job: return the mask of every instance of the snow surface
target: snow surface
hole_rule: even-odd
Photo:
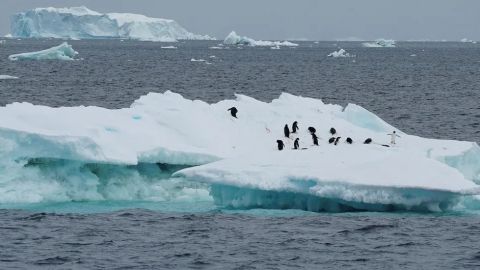
[[[0,80],[14,79],[18,79],[19,78],[14,76],[8,75],[0,75]]]
[[[161,49],[177,49],[177,47],[175,46],[162,46]]]
[[[225,38],[223,43],[227,45],[240,45],[257,46],[261,46],[276,47],[274,48],[281,46],[297,46],[299,45],[288,41],[268,41],[256,40],[249,38],[245,36],[241,36],[237,35],[235,31],[233,31]]]
[[[12,17],[11,26],[11,32],[14,37],[57,38],[81,39],[102,38],[125,38],[148,41],[156,41],[171,42],[181,39],[213,39],[208,36],[197,35],[189,32],[173,20],[147,17],[139,14],[121,13],[109,13],[103,14],[83,7],[59,8],[37,8],[16,14]]]
[[[394,40],[390,39],[378,39],[373,42],[369,42],[363,43],[363,46],[366,47],[396,47],[396,44]]]
[[[338,211],[344,209],[387,211],[394,206],[399,209],[437,211],[446,209],[457,202],[462,196],[480,193],[480,149],[476,143],[447,140],[428,139],[405,134],[362,107],[350,103],[344,108],[338,105],[324,104],[321,100],[284,94],[268,104],[243,95],[237,95],[236,99],[209,104],[199,100],[188,100],[177,94],[168,91],[162,94],[151,93],[138,99],[128,108],[113,110],[90,106],[52,108],[24,103],[13,103],[0,108],[0,171],[9,172],[0,174],[0,202],[36,201],[79,199],[162,199],[191,194],[192,186],[179,189],[177,184],[167,184],[172,175],[177,181],[209,186],[210,194],[217,204],[233,207],[296,208],[315,211]],[[289,139],[283,137],[283,126],[298,120],[300,130]],[[155,163],[164,164],[166,181],[156,182],[151,179],[158,168]],[[335,127],[341,139],[339,145],[328,144],[330,127]],[[307,126],[316,127],[320,146],[313,146]],[[381,146],[389,143],[388,133],[397,129],[397,145],[389,147]],[[239,108],[238,119],[231,117],[227,109],[233,106]],[[300,146],[305,150],[291,150],[295,137],[300,138]],[[278,151],[275,144],[278,139],[285,141],[286,149]],[[367,145],[360,143],[367,138],[372,138],[374,143]],[[182,191],[180,195],[171,195],[169,188]],[[351,145],[344,142],[347,136],[355,142]],[[64,175],[61,181],[52,180]],[[204,188],[198,194],[204,194]]]
[[[74,56],[78,54],[67,42],[63,42],[63,43],[57,46],[47,49],[35,52],[22,53],[18,54],[10,55],[9,59],[13,61],[20,60],[74,60]]]
[[[339,49],[338,51],[335,51],[327,55],[329,57],[337,58],[338,57],[355,57],[355,55],[352,55],[348,53],[343,49]]]

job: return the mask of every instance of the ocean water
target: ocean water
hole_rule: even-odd
[[[234,97],[234,93],[245,94],[267,102],[284,92],[318,98],[338,104],[356,103],[368,109],[405,132],[427,137],[474,141],[480,142],[480,44],[438,42],[440,43],[400,42],[397,48],[364,48],[358,42],[300,42],[299,48],[251,48],[209,49],[219,43],[214,41],[179,42],[176,49],[160,49],[168,44],[117,40],[69,41],[78,52],[81,60],[68,62],[46,61],[27,61],[11,62],[7,58],[10,54],[39,50],[59,44],[59,40],[7,40],[0,48],[0,73],[20,77],[13,80],[0,80],[0,105],[22,101],[51,106],[95,105],[110,108],[127,107],[140,96],[149,92],[175,91],[187,97],[213,102]],[[0,269],[187,269],[292,269],[297,268],[324,269],[478,269],[480,265],[480,214],[473,208],[436,214],[418,213],[313,213],[295,210],[241,209],[221,209],[206,196],[194,200],[132,201],[90,201],[24,204],[0,204]],[[325,56],[340,47],[357,56],[353,58],[329,58]],[[207,60],[210,64],[203,62],[190,62],[191,58]]]

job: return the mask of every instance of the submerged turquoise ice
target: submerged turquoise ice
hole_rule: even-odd
[[[293,211],[328,212],[376,211],[443,212],[462,209],[475,209],[479,192],[480,172],[480,149],[476,143],[427,139],[399,132],[401,139],[396,145],[389,145],[387,133],[395,128],[362,107],[350,104],[344,108],[337,105],[325,104],[320,100],[283,94],[271,103],[265,103],[239,94],[236,100],[225,100],[215,104],[185,99],[172,91],[161,94],[151,93],[135,101],[130,108],[112,110],[96,107],[70,107],[54,108],[23,103],[14,103],[0,109],[0,207],[88,212],[103,211],[137,207],[166,211],[200,212],[222,210],[277,209]],[[301,131],[291,136],[299,137],[305,150],[293,152],[290,140],[284,138],[288,147],[281,152],[276,149],[275,140],[282,137],[283,124],[299,120]],[[354,144],[341,143],[335,146],[327,143],[328,129],[335,125],[340,135],[353,137]],[[320,139],[319,147],[310,145],[307,126],[316,126]],[[226,110],[233,106],[240,108],[239,119],[232,118]],[[366,138],[372,138],[374,143],[367,145],[360,143]]]

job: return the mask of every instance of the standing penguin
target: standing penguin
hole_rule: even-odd
[[[316,130],[314,127],[308,127],[308,131],[312,134],[315,134]]]
[[[313,144],[317,146],[318,146],[318,138],[315,133],[311,134],[312,136]]]
[[[299,138],[296,138],[294,142],[294,149],[299,149]]]
[[[230,108],[226,111],[230,111],[231,115],[232,116],[236,118],[237,118],[236,113],[237,115],[238,109],[236,107],[232,107]]]
[[[346,141],[348,144],[352,144],[353,142],[353,140],[349,137],[347,137]]]
[[[336,134],[336,132],[335,128],[332,127],[330,130],[330,133],[332,136]]]
[[[296,133],[299,128],[298,127],[298,122],[296,121],[294,121],[292,125],[292,133]]]
[[[397,132],[395,131],[391,132],[393,133],[388,134],[386,134],[391,136],[391,142],[392,146],[394,144],[396,144],[396,137],[401,137],[395,133]]]
[[[282,140],[277,140],[277,146],[279,151],[283,150],[284,146],[284,144]]]
[[[287,123],[284,127],[284,136],[288,138],[289,138],[290,132],[288,125]]]
[[[335,140],[334,145],[337,145],[341,137],[337,137]]]

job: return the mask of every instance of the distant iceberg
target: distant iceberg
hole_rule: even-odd
[[[463,197],[480,193],[480,147],[474,142],[429,139],[398,132],[401,136],[393,147],[384,147],[390,138],[387,134],[395,128],[364,108],[350,103],[345,107],[324,103],[320,100],[284,94],[270,102],[263,102],[244,95],[237,95],[235,100],[223,100],[214,104],[184,98],[180,95],[168,91],[162,94],[153,93],[140,97],[128,108],[112,110],[93,106],[66,107],[54,108],[23,103],[13,103],[0,108],[0,203],[69,201],[74,200],[156,200],[186,187],[206,187],[184,193],[183,197],[191,198],[196,193],[209,194],[216,204],[231,208],[300,209],[314,211],[353,211],[357,210],[384,211],[404,210],[417,211],[441,211],[451,209]],[[283,126],[298,120],[301,129],[291,138],[299,138],[302,150],[292,150],[292,141],[283,137]],[[328,144],[329,130],[333,125],[342,139],[338,145]],[[320,146],[313,146],[307,126],[314,126],[317,130]],[[238,118],[232,118],[227,110],[234,106],[239,109]],[[284,151],[278,151],[276,142],[281,138],[286,144]],[[363,144],[364,138],[372,138],[373,144]],[[346,136],[353,138],[353,145],[345,142]],[[177,183],[191,183],[178,189]]]
[[[11,24],[11,32],[14,37],[41,38],[58,38],[81,39],[106,38],[125,38],[148,41],[155,41],[172,42],[181,39],[205,40],[213,38],[208,36],[198,35],[189,32],[173,20],[147,17],[143,15],[126,13],[109,13],[103,14],[83,7],[61,8],[37,8],[16,14],[12,17]]]
[[[9,59],[13,61],[20,60],[74,60],[74,56],[78,54],[67,42],[63,42],[63,43],[59,45],[45,50],[34,52],[23,53],[11,55],[10,54]]]
[[[5,75],[0,75],[0,80],[16,79],[17,79],[19,78],[15,76]]]
[[[335,51],[327,55],[329,57],[337,58],[338,57],[355,57],[355,55],[350,54],[343,49],[339,49],[338,51]]]
[[[258,40],[258,41],[245,36],[241,36],[237,35],[235,31],[233,31],[225,38],[223,43],[227,45],[237,45],[258,46],[266,46],[270,47],[285,46],[298,46],[298,44],[287,41],[266,41]]]
[[[390,39],[378,39],[373,42],[369,42],[363,43],[363,46],[366,47],[396,47],[396,43],[394,40]]]
[[[464,38],[460,40],[461,42],[466,43],[471,43],[475,44],[478,42],[465,38]]]

